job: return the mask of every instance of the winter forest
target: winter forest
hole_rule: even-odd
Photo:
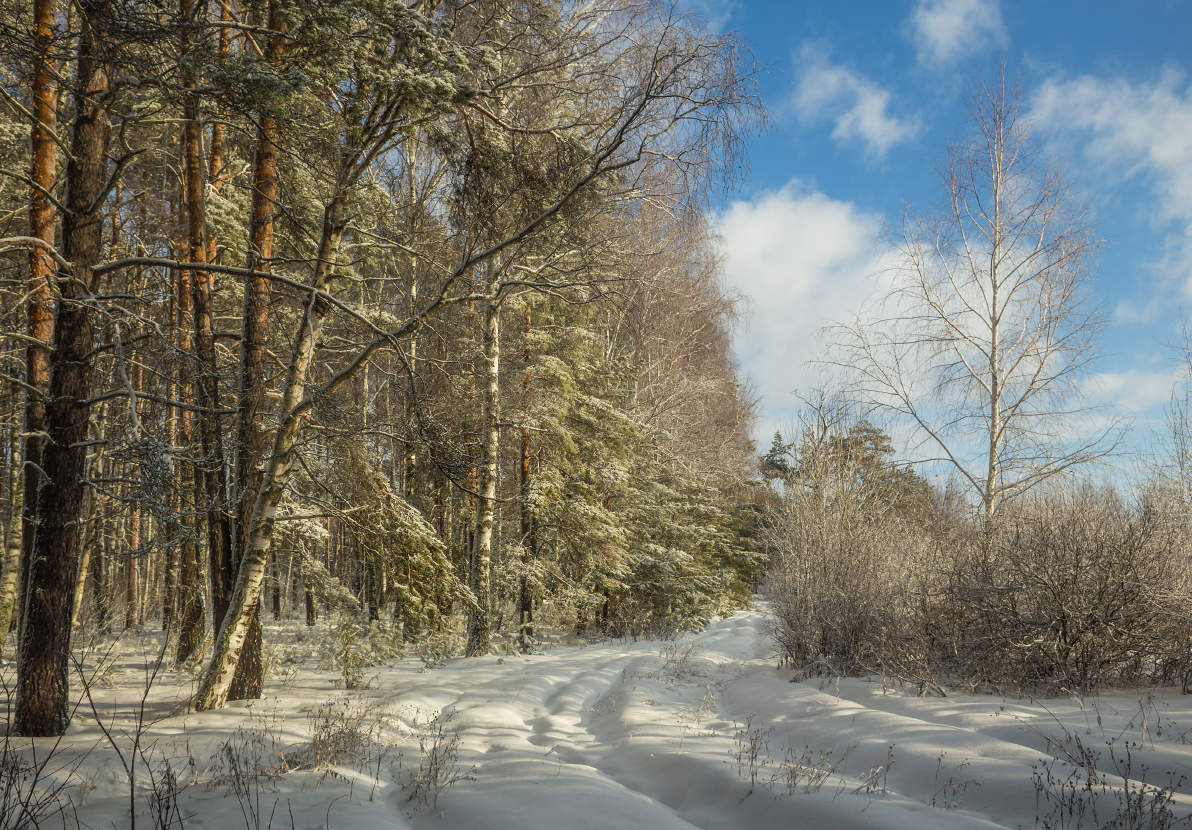
[[[932,195],[891,225],[889,251],[867,269],[878,298],[805,333],[785,362],[819,366],[825,381],[800,395],[775,433],[738,350],[755,310],[726,275],[726,200],[749,178],[750,144],[776,120],[752,45],[686,4],[643,0],[0,0],[0,828],[910,827],[1167,828],[1192,824],[1192,349],[1173,331],[1172,378],[1154,435],[1088,395],[1105,323],[1095,283],[1102,232],[1034,129],[1037,111],[1012,60],[985,62],[932,165]]]

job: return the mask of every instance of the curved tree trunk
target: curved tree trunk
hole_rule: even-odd
[[[212,660],[193,702],[194,709],[201,710],[222,707],[228,699],[242,651],[254,620],[259,614],[259,604],[272,545],[274,521],[294,465],[294,451],[302,424],[312,402],[305,398],[310,369],[329,306],[316,295],[325,292],[333,272],[345,226],[345,196],[341,192],[326,206],[310,296],[301,320],[287,373],[282,402],[283,420],[276,434],[247,529],[247,535],[229,608],[219,632]]]

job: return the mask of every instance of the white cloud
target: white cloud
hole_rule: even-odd
[[[777,427],[783,427],[797,405],[796,392],[806,394],[824,383],[823,367],[813,362],[822,355],[821,330],[830,323],[849,319],[881,289],[877,275],[886,272],[892,251],[883,239],[881,217],[792,181],[780,190],[764,194],[752,201],[736,201],[716,218],[727,281],[748,299],[747,322],[737,338],[737,356],[762,398],[762,413],[756,436],[764,444]]]
[[[918,122],[890,114],[891,93],[850,67],[832,63],[823,51],[806,44],[800,50],[797,59],[798,80],[790,101],[799,117],[807,121],[831,120],[834,124],[833,137],[841,141],[860,141],[874,155],[883,157],[894,144],[914,138],[919,129]]]
[[[1113,414],[1122,413],[1132,415],[1146,414],[1169,402],[1174,387],[1183,377],[1182,369],[1177,367],[1163,370],[1145,370],[1133,369],[1095,373],[1086,377],[1082,385],[1082,395],[1090,404],[1104,406]]]
[[[1154,219],[1173,225],[1173,232],[1152,262],[1168,282],[1182,287],[1185,294],[1192,297],[1192,141],[1192,88],[1180,74],[1168,71],[1152,83],[1132,83],[1122,79],[1102,79],[1086,76],[1070,80],[1048,80],[1033,97],[1031,115],[1038,124],[1060,135],[1069,143],[1076,139],[1076,147],[1092,162],[1100,175],[1120,180],[1138,176],[1155,191]],[[1117,310],[1118,319],[1124,322],[1150,318],[1161,307],[1152,300],[1124,305]]]
[[[1005,47],[1008,37],[997,0],[919,0],[910,18],[909,27],[921,63],[939,65],[950,63],[960,58]]]

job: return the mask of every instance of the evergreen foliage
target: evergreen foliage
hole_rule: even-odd
[[[6,626],[16,584],[35,551],[23,528],[44,524],[24,494],[61,486],[69,496],[52,547],[64,566],[34,572],[73,594],[108,626],[118,605],[130,626],[157,619],[178,641],[178,660],[196,659],[213,609],[214,647],[195,706],[261,693],[262,667],[259,611],[340,619],[438,643],[465,612],[484,630],[475,651],[514,636],[532,648],[536,612],[553,609],[541,622],[617,634],[689,627],[746,600],[757,579],[756,557],[735,513],[751,463],[750,405],[740,390],[728,345],[734,305],[720,285],[701,202],[708,181],[734,168],[733,151],[755,110],[756,93],[733,38],[705,32],[662,4],[606,0],[584,5],[532,0],[231,0],[224,2],[40,4],[36,22],[26,7],[0,0],[0,71],[7,97],[0,111],[0,501],[4,536],[0,604]],[[56,647],[37,671],[63,679],[73,609],[64,601],[46,628]],[[73,431],[54,482],[39,477],[42,437]],[[29,114],[34,82],[55,120],[48,137]],[[38,240],[29,240],[31,191],[50,198]],[[46,377],[74,379],[45,415]],[[63,712],[64,683],[55,683],[45,711]],[[67,212],[64,197],[94,192],[90,203]],[[25,180],[36,150],[44,184]],[[71,263],[56,247],[77,229]]]

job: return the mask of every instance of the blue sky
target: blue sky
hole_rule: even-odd
[[[946,148],[967,133],[966,99],[975,81],[989,80],[1003,59],[1022,84],[1023,104],[1034,133],[1066,174],[1075,198],[1086,205],[1101,243],[1092,266],[1092,293],[1105,321],[1101,358],[1085,385],[1090,402],[1135,419],[1134,447],[1144,445],[1158,426],[1178,372],[1173,352],[1185,313],[1192,308],[1192,72],[1186,40],[1192,28],[1192,2],[1025,2],[1021,0],[812,1],[808,2],[685,0],[716,28],[737,32],[762,67],[761,86],[771,119],[769,130],[749,141],[750,174],[736,191],[715,207],[728,283],[745,299],[746,317],[737,338],[738,359],[761,397],[759,441],[789,420],[796,405],[795,390],[807,391],[822,382],[820,328],[848,317],[877,292],[875,275],[893,254],[887,233],[905,211],[929,209],[942,195],[938,171]]]

